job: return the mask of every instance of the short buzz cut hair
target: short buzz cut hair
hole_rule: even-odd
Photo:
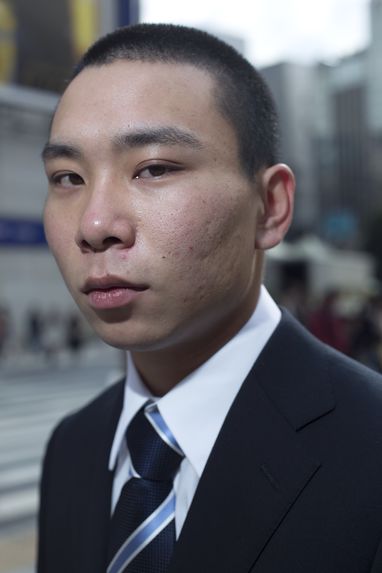
[[[220,111],[233,128],[237,136],[240,162],[247,176],[252,179],[261,168],[271,166],[277,162],[279,137],[277,112],[270,92],[263,78],[253,66],[232,47],[209,33],[193,28],[169,24],[139,24],[120,28],[96,41],[87,51],[74,69],[72,80],[85,68],[102,66],[121,60],[134,61],[189,64],[207,72],[214,78],[216,86],[215,91],[217,104]]]

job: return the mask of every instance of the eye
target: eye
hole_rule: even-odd
[[[84,184],[84,181],[82,177],[76,173],[72,172],[62,172],[60,173],[56,173],[52,175],[49,179],[53,185],[65,188],[71,188],[79,186]]]
[[[172,173],[172,172],[181,170],[179,166],[164,164],[151,164],[139,170],[134,177],[136,179],[142,179],[159,178]]]

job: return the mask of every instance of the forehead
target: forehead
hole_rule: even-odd
[[[61,136],[69,132],[87,129],[98,133],[124,128],[141,123],[145,125],[161,123],[192,126],[193,130],[204,132],[207,129],[232,132],[231,127],[219,111],[215,94],[216,90],[215,81],[210,74],[189,64],[118,61],[111,64],[86,68],[71,82],[61,98],[52,125],[52,135],[59,131]]]

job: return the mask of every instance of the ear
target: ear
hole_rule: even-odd
[[[255,247],[262,250],[270,249],[280,243],[284,237],[290,225],[292,219],[295,187],[295,178],[290,168],[284,164],[277,164],[261,172],[259,184],[259,190],[263,204],[257,220],[256,238]]]

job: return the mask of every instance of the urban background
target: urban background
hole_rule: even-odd
[[[123,372],[123,356],[95,340],[71,300],[46,245],[42,223],[42,210],[47,188],[39,155],[47,138],[51,117],[75,61],[96,38],[120,25],[142,21],[145,17],[145,2],[135,0],[0,0],[0,573],[31,573],[35,554],[35,519],[38,500],[37,489],[41,458],[50,429],[62,415],[82,404]],[[363,48],[329,60],[280,59],[260,68],[272,91],[279,110],[282,136],[281,159],[293,168],[298,182],[295,221],[285,242],[268,254],[265,282],[276,300],[291,310],[307,327],[324,341],[382,372],[382,29],[382,0],[371,0],[367,5],[368,39]],[[247,40],[227,29],[208,28],[248,56]]]

